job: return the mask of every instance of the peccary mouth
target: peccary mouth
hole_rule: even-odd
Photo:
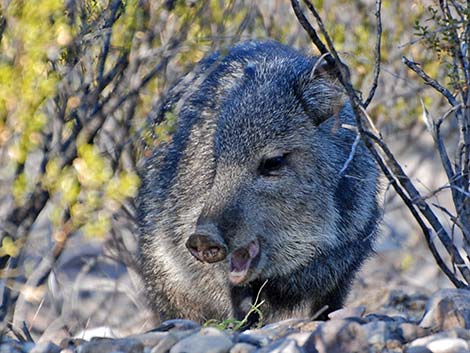
[[[237,285],[241,283],[248,277],[248,273],[253,261],[254,260],[258,259],[259,251],[260,249],[258,240],[253,240],[248,245],[239,248],[234,251],[230,254],[229,263],[229,279],[231,283]]]

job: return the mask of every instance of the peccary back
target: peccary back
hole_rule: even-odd
[[[154,152],[146,162],[138,203],[140,264],[149,300],[156,314],[162,319],[181,317],[203,322],[209,319],[243,318],[264,283],[259,299],[265,302],[261,308],[266,323],[290,317],[310,317],[327,304],[328,312],[341,307],[357,269],[371,253],[381,211],[379,205],[378,171],[365,146],[360,142],[348,163],[356,136],[351,108],[334,77],[325,64],[276,42],[248,41],[235,46],[224,53],[216,53],[203,60],[173,94],[178,117],[177,129],[170,144]]]

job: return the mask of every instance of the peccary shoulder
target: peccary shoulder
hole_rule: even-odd
[[[203,60],[193,71],[183,90],[173,94],[178,117],[177,130],[170,145],[154,153],[146,162],[138,203],[140,264],[149,300],[156,314],[162,319],[182,317],[202,322],[209,319],[243,318],[264,283],[260,296],[264,320],[269,322],[291,317],[311,317],[324,306],[328,306],[326,313],[341,307],[357,270],[371,253],[381,212],[379,202],[378,171],[365,146],[359,142],[350,163],[346,164],[356,136],[351,108],[334,76],[324,64],[291,48],[275,42],[248,41],[234,46],[224,53],[216,53]]]

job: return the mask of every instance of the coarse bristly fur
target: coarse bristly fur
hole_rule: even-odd
[[[148,159],[142,172],[142,184],[138,198],[138,209],[140,265],[149,300],[159,319],[186,318],[201,322],[211,319],[243,318],[263,283],[267,282],[260,295],[264,323],[291,317],[311,317],[326,304],[329,312],[342,306],[356,272],[367,257],[371,255],[381,213],[380,200],[379,172],[370,154],[361,142],[344,172],[340,173],[350,155],[356,136],[351,108],[333,75],[315,58],[273,41],[248,41],[237,45],[222,53],[216,52],[202,61],[192,72],[192,78],[180,95],[177,130],[170,145],[156,151]],[[187,250],[186,242],[199,226],[219,236],[226,245],[228,257],[212,264],[199,261]],[[229,258],[233,251],[254,242],[259,245],[259,250],[242,282],[235,284],[229,280]],[[267,160],[282,162],[266,172],[261,168]]]

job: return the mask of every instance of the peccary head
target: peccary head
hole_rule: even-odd
[[[312,60],[311,64],[280,72],[275,62],[268,64],[247,62],[237,74],[237,80],[220,103],[212,149],[214,153],[206,162],[211,164],[212,173],[208,192],[203,200],[202,209],[197,219],[194,232],[186,242],[186,246],[193,256],[202,262],[211,263],[227,260],[228,277],[233,284],[244,283],[259,277],[283,276],[298,268],[306,265],[319,253],[337,243],[334,219],[338,211],[334,202],[335,175],[339,171],[332,169],[331,160],[337,158],[318,139],[318,126],[328,119],[337,116],[345,101],[331,67],[326,62]]]

